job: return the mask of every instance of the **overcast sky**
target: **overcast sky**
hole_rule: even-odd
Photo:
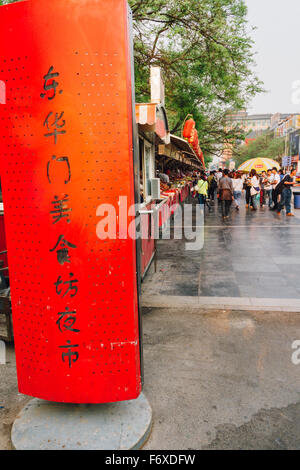
[[[265,85],[265,89],[270,90],[266,94],[258,95],[253,101],[248,111],[252,113],[274,113],[278,111],[283,113],[296,112],[300,111],[300,0],[245,0],[249,11],[249,21],[252,26],[259,28],[251,34],[255,42],[256,59],[257,65],[256,72]],[[293,91],[293,82],[295,87]]]

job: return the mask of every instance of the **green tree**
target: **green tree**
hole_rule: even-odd
[[[277,161],[281,164],[281,160],[285,153],[285,138],[274,137],[273,133],[267,132],[260,136],[254,141],[251,142],[247,145],[243,145],[239,146],[236,150],[236,154],[234,158],[236,163],[236,167],[240,166],[244,162],[249,159],[254,158],[270,158]]]
[[[255,94],[262,91],[262,84],[252,72],[253,61],[252,42],[248,35],[247,8],[243,0],[129,0],[133,13],[136,80],[136,100],[141,102],[149,100],[149,69],[150,65],[162,66],[166,87],[166,105],[173,133],[180,134],[182,122],[187,114],[192,113],[196,122],[202,148],[206,155],[219,153],[219,150],[224,142],[231,142],[244,137],[242,131],[238,128],[225,132],[226,122],[226,113],[231,110],[244,108]]]
[[[172,132],[180,135],[182,124],[187,114],[193,114],[199,135],[201,147],[207,159],[210,155],[219,154],[224,143],[235,143],[237,139],[244,139],[243,131],[237,127],[231,130],[226,130],[226,113],[231,110],[244,108],[255,94],[262,91],[262,84],[252,71],[253,59],[252,42],[248,34],[247,9],[244,0],[128,0],[133,12],[136,85],[136,99],[141,102],[149,100],[149,74],[151,65],[158,65],[163,69],[166,86],[166,104]],[[15,0],[0,0],[0,4],[11,3]]]

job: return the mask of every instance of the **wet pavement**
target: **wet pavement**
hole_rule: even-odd
[[[276,312],[272,309],[261,309],[267,305],[265,297],[274,298],[278,304],[287,298],[300,299],[300,217],[279,219],[266,209],[251,214],[242,209],[240,213],[233,212],[230,219],[224,224],[216,206],[214,211],[206,217],[204,248],[199,251],[185,251],[185,240],[163,240],[158,242],[157,274],[151,269],[142,286],[148,297],[158,300],[158,308],[143,307],[145,393],[153,408],[153,427],[151,435],[144,448],[148,450],[199,449],[300,449],[300,366],[292,362],[293,343],[300,338],[300,315],[294,311]],[[8,347],[8,363],[0,367],[0,449],[11,449],[10,433],[12,424],[20,410],[30,398],[18,393],[13,347]],[[223,308],[213,310],[205,307],[208,298],[216,299],[222,296],[236,300],[237,307],[244,295],[260,297],[262,308],[255,311]],[[197,308],[192,299],[204,299],[201,307]],[[164,296],[165,306],[159,305]],[[180,306],[178,298],[183,298]]]
[[[300,213],[295,210],[296,216],[292,218],[288,217],[283,213],[281,217],[266,207],[254,212],[246,209],[243,202],[239,213],[233,208],[230,218],[223,221],[220,211],[216,202],[211,213],[206,213],[204,232],[204,247],[199,251],[186,251],[186,240],[158,240],[157,245],[157,273],[152,266],[143,283],[143,292],[150,296],[214,297],[249,298],[300,299]]]
[[[168,309],[144,309],[145,393],[153,408],[153,430],[145,449],[266,449],[271,450],[300,449],[300,366],[292,363],[292,342],[300,337],[299,314],[287,313],[246,312],[191,310],[187,308]]]
[[[300,339],[300,329],[299,314],[293,313],[210,311],[183,308],[151,309],[143,309],[145,385],[143,390],[153,409],[153,426],[151,436],[143,449],[149,450],[226,449],[300,449],[300,366],[292,363],[293,342]],[[13,346],[9,346],[7,352],[7,364],[0,366],[0,450],[12,448],[10,437],[12,422],[31,398],[18,393]]]

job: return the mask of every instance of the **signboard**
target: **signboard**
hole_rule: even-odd
[[[130,237],[99,239],[98,228],[105,207],[119,211],[119,196],[127,197],[128,207],[135,202],[133,147],[132,58],[130,43],[130,13],[125,0],[52,0],[50,9],[48,0],[31,0],[0,7],[0,79],[6,84],[6,105],[0,105],[0,150],[2,158],[1,182],[3,188],[19,390],[25,394],[52,401],[79,403],[98,403],[135,399],[141,392],[141,372],[137,284],[136,241]],[[118,218],[117,232],[122,231],[121,222]],[[124,224],[133,220],[125,214]]]
[[[151,98],[151,102],[154,103],[162,105],[164,108],[165,104],[165,86],[163,81],[162,76],[161,68],[159,67],[150,66],[150,78]]]
[[[292,162],[292,157],[290,156],[284,156],[282,159],[282,166],[285,167],[290,166]]]

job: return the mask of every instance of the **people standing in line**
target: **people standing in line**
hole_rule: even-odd
[[[277,191],[276,190],[277,186],[280,182],[280,176],[278,172],[276,167],[273,167],[272,172],[272,178],[271,182],[272,190],[272,198],[274,206],[273,206],[272,210],[277,210],[278,198],[279,195]]]
[[[221,201],[222,207],[222,215],[224,219],[229,217],[230,208],[233,200],[234,199],[233,190],[233,185],[232,180],[228,177],[229,172],[226,168],[223,173],[224,173],[224,176],[220,179],[218,187],[219,199]]]
[[[214,202],[215,198],[215,194],[218,184],[216,177],[216,172],[214,171],[212,171],[208,177],[207,182],[208,180],[208,198],[209,200]]]
[[[285,207],[286,211],[286,215],[293,218],[294,214],[291,211],[292,189],[293,186],[300,186],[300,184],[296,184],[296,170],[292,170],[289,175],[285,175],[281,182],[277,185],[277,194],[281,194],[281,198],[278,204],[277,209],[277,213],[280,217],[282,209]]]
[[[239,210],[240,208],[240,203],[242,195],[243,187],[243,181],[241,176],[239,173],[235,173],[232,181],[233,187],[233,192],[234,198],[236,205],[236,210]]]
[[[250,173],[250,191],[251,209],[255,211],[257,210],[258,202],[259,204],[260,194],[260,184],[258,176],[255,169],[252,169]]]

